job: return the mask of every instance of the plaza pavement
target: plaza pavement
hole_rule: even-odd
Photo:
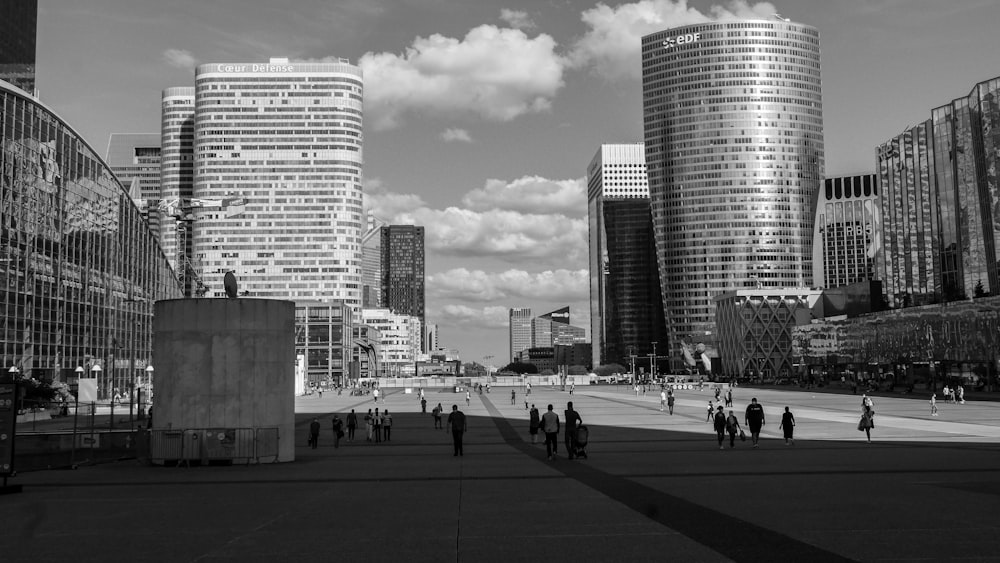
[[[534,388],[530,400],[542,410],[551,402],[561,416],[567,400],[573,400],[591,434],[588,460],[565,460],[546,461],[543,444],[530,445],[522,389],[511,406],[509,388],[497,388],[464,404],[464,395],[437,390],[427,392],[428,406],[458,404],[470,418],[465,457],[453,457],[447,431],[434,430],[430,414],[420,415],[416,396],[392,389],[379,408],[389,408],[394,420],[392,442],[370,445],[361,438],[333,449],[329,415],[375,408],[370,399],[329,393],[297,398],[296,462],[243,467],[147,467],[128,461],[69,470],[22,473],[13,480],[25,487],[22,494],[0,496],[0,561],[436,561],[978,561],[1000,561],[1000,446],[1000,403],[940,404],[940,416],[931,418],[925,398],[877,398],[872,445],[856,429],[861,397],[794,390],[735,388],[735,412],[741,414],[752,395],[764,405],[767,419],[760,449],[751,449],[747,441],[720,452],[705,416],[710,391],[679,391],[674,416],[659,412],[659,392],[638,396],[624,386],[578,387],[573,397],[555,388]],[[795,446],[785,446],[777,427],[784,405],[790,406],[798,421]],[[316,415],[324,424],[318,450],[305,447],[307,426]]]

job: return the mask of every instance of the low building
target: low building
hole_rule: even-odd
[[[353,330],[350,306],[340,300],[330,302],[297,302],[295,310],[296,336],[296,354],[305,360],[305,382],[308,387],[334,385],[344,385],[351,376],[350,369],[353,347]]]

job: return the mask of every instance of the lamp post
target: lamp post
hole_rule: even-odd
[[[15,366],[11,366],[8,371],[11,380],[15,385],[15,392],[20,396],[20,391],[17,387],[17,383],[19,378],[20,370]],[[18,401],[18,406],[16,411],[20,413],[23,409],[23,401],[20,397],[16,397]]]
[[[652,352],[651,371],[651,380],[654,381],[656,380],[657,374],[656,364],[657,360],[656,348],[657,342],[653,341],[652,344],[653,354]]]
[[[94,364],[91,368],[91,372],[96,381],[99,380],[100,374],[104,369],[98,364]],[[91,412],[91,429],[93,429],[96,412],[96,402],[92,405]],[[112,423],[113,421],[113,415],[112,417]]]
[[[145,406],[141,399],[142,395],[141,396],[143,383],[141,383],[136,389],[137,404],[139,409],[139,420],[145,418],[145,413],[146,411]],[[154,367],[150,364],[145,368],[146,376],[145,386],[147,390],[147,396],[149,396],[149,389],[151,385],[151,379],[154,372]]]

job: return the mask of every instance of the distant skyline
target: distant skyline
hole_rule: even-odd
[[[638,52],[642,34],[730,14],[770,17],[775,13],[821,30],[827,177],[875,171],[875,146],[930,116],[930,109],[966,95],[973,84],[1000,74],[995,0],[808,0],[753,3],[675,2],[656,0],[611,4],[582,1],[516,1],[500,4],[478,0],[306,0],[279,7],[259,0],[175,1],[80,0],[71,2],[39,2],[36,82],[42,100],[79,131],[102,154],[110,133],[159,132],[161,90],[192,84],[194,64],[209,62],[253,62],[281,56],[296,60],[345,57],[365,69],[365,149],[366,205],[390,223],[414,223],[426,226],[427,320],[440,326],[440,345],[459,349],[464,361],[507,358],[507,308],[524,306],[543,313],[568,304],[576,326],[589,326],[585,172],[599,144],[642,141],[642,118]]]

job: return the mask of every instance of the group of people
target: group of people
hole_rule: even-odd
[[[370,408],[361,421],[365,423],[366,441],[375,443],[391,440],[391,432],[393,424],[392,416],[386,408],[382,413],[377,407],[374,412]],[[331,421],[334,439],[334,447],[339,448],[340,440],[346,436],[348,442],[353,442],[360,422],[356,410],[352,409],[346,416],[346,420],[342,420],[339,415],[334,414]],[[310,424],[309,435],[309,444],[314,450],[318,445],[321,426],[318,418],[314,418]]]
[[[562,425],[558,415],[554,412],[552,403],[547,405],[547,411],[539,416],[539,411],[533,403],[529,411],[529,432],[532,444],[536,444],[539,432],[544,434],[544,441],[546,448],[547,459],[552,461],[558,452],[558,435],[561,427],[564,431],[564,444],[568,459],[572,460],[579,452],[579,435],[582,419],[578,412],[573,409],[573,402],[568,402]]]
[[[723,405],[718,405],[710,419],[713,423],[720,449],[725,449],[723,444],[727,433],[729,437],[730,448],[735,447],[736,435],[740,436],[741,441],[746,439],[744,430],[732,409],[731,408],[726,416]],[[761,429],[765,424],[765,415],[763,407],[756,398],[752,398],[744,414],[744,424],[749,430],[753,448],[758,448]],[[788,406],[786,406],[779,427],[783,432],[785,445],[794,445],[794,433],[795,419]],[[710,401],[708,408],[712,408]]]

